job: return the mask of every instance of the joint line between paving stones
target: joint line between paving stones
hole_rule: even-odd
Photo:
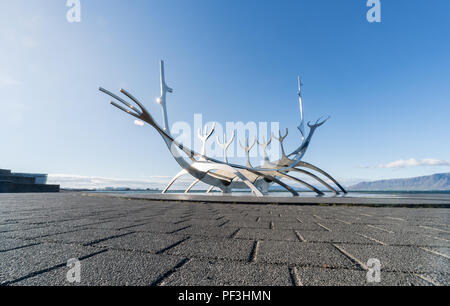
[[[191,219],[185,219],[187,220],[183,220],[172,223],[176,225],[178,224],[189,221]]]
[[[230,222],[230,220],[228,220],[223,223],[217,226],[220,227],[221,227]]]
[[[447,255],[431,249],[424,247],[418,247],[421,249],[427,252],[431,253],[435,255],[441,256],[445,258],[450,259],[450,256]]]
[[[8,286],[24,280],[29,278],[37,276],[41,274],[55,270],[59,268],[65,267],[68,263],[62,263],[48,268],[33,272],[26,275],[13,280],[4,282],[0,284],[2,286]],[[94,253],[80,257],[80,258],[77,259],[81,261],[94,256],[108,251],[105,249]]]
[[[420,226],[418,227],[420,227],[433,230],[447,233],[450,233],[450,231],[448,231],[440,229],[427,226],[418,225]]]
[[[328,228],[321,224],[317,222],[315,222],[317,225],[330,232],[331,232],[331,229]]]
[[[150,285],[153,286],[157,286],[164,285],[164,281],[170,276],[174,273],[180,268],[188,262],[191,260],[187,258],[186,258],[182,260],[176,265],[171,269],[162,275]]]
[[[334,219],[338,221],[339,221],[348,225],[351,225],[352,223],[338,219]]]
[[[294,287],[295,286],[303,286],[303,285],[298,274],[297,268],[295,267],[290,267],[289,269],[291,281]]]
[[[171,245],[156,252],[155,254],[161,254],[170,249],[177,246],[187,240],[190,239],[190,236],[187,237]]]
[[[368,271],[368,267],[362,262],[360,261],[355,257],[351,254],[349,253],[344,249],[336,244],[331,244],[344,255],[348,258],[354,263],[362,269]]]
[[[240,230],[240,228],[237,229],[237,230],[232,233],[229,237],[229,239],[233,239],[238,233]]]
[[[393,232],[380,227],[375,226],[368,224],[370,225],[366,225],[369,227],[383,231],[391,234],[395,233]]]
[[[385,245],[387,244],[383,242],[371,237],[358,233],[355,233],[358,235],[365,238],[373,241],[376,242],[381,245]]]
[[[135,233],[136,232],[131,232],[122,234],[119,235],[115,235],[107,237],[100,239],[95,240],[87,243],[81,244],[84,246],[90,246],[94,244],[108,240],[125,236]]]
[[[117,230],[121,230],[135,227],[145,225],[150,223],[152,222],[144,222],[146,223],[142,223],[134,225],[124,227],[118,228],[117,229]]]
[[[260,240],[259,242],[258,240],[254,242],[253,247],[250,254],[248,261],[249,262],[254,262],[258,259],[257,258],[259,248]]]
[[[307,241],[298,231],[294,231],[297,237],[300,241],[301,242],[307,242]]]
[[[414,274],[414,275],[423,280],[433,285],[434,286],[441,286],[441,284],[439,282],[435,281],[427,276],[422,274]]]
[[[167,234],[173,234],[186,229],[191,227],[191,225],[187,225],[189,226],[183,227],[182,228],[169,232],[165,233]]]
[[[9,249],[4,250],[0,250],[0,253],[11,251],[17,250],[20,249],[29,247],[38,245],[41,243],[33,243],[35,244],[30,244],[22,246],[16,247]]]

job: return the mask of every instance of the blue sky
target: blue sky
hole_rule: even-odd
[[[325,114],[332,118],[317,131],[305,160],[320,166],[343,181],[417,176],[450,171],[450,39],[450,1],[382,0],[382,23],[366,22],[366,0],[336,1],[281,1],[233,0],[157,1],[81,0],[81,23],[67,23],[65,1],[0,1],[0,109],[0,167],[25,172],[42,172],[55,175],[57,182],[62,176],[82,179],[94,177],[151,182],[155,187],[180,171],[159,136],[150,126],[140,127],[133,124],[133,118],[123,114],[109,105],[109,99],[98,91],[99,85],[114,91],[123,87],[143,100],[156,119],[160,120],[160,109],[154,100],[159,94],[159,59],[165,59],[167,83],[176,91],[168,99],[169,120],[193,123],[194,113],[202,113],[204,121],[280,122],[281,129],[289,128],[290,134],[286,140],[287,151],[296,148],[300,141],[298,130],[299,115],[296,91],[297,73],[303,76],[305,117],[312,121]],[[429,167],[423,163],[440,164]]]

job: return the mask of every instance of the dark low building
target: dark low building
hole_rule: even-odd
[[[59,192],[60,188],[60,185],[50,185],[46,184],[47,179],[47,175],[45,174],[18,173],[14,173],[10,170],[0,169],[0,193],[11,193],[46,192]]]

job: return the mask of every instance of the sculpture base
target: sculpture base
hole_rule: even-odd
[[[359,206],[382,207],[435,207],[450,208],[450,199],[447,195],[419,194],[399,196],[385,195],[378,194],[374,195],[367,194],[367,196],[362,195],[354,196],[351,193],[344,196],[336,196],[310,197],[306,196],[296,197],[287,197],[273,196],[255,197],[251,195],[224,195],[219,193],[213,194],[178,194],[174,193],[170,194],[118,194],[86,193],[84,195],[102,197],[113,197],[124,198],[132,200],[164,201],[171,202],[186,202],[202,204],[240,204],[263,205],[307,205],[330,206]]]

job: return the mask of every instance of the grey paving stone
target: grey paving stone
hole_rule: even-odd
[[[435,223],[429,223],[425,222],[418,224],[418,226],[427,230],[435,232],[443,232],[449,234],[450,234],[450,227],[448,223],[448,220],[446,220],[445,223],[441,224]]]
[[[109,239],[113,237],[124,235],[130,233],[130,231],[107,230],[97,229],[80,229],[75,231],[59,234],[41,237],[33,240],[40,241],[69,243],[88,244],[92,243],[99,240]]]
[[[348,258],[330,244],[323,244],[302,242],[268,241],[260,241],[256,257],[256,262],[261,263],[265,262],[270,263],[292,264],[296,265],[324,267],[347,268],[357,269],[358,267]]]
[[[337,221],[334,223],[329,222],[325,221],[321,221],[323,222],[318,222],[333,232],[356,232],[354,231],[363,232],[371,232],[376,231],[376,232],[380,231],[373,228],[366,226],[368,225],[354,224],[347,224],[340,221]],[[313,225],[315,225],[322,230],[324,230],[324,229],[316,224]],[[307,230],[309,229],[304,229]]]
[[[359,260],[360,262],[365,263],[371,258],[378,259],[381,263],[381,269],[387,271],[393,271],[415,273],[424,273],[429,272],[446,273],[450,273],[450,260],[444,257],[432,254],[416,247],[404,246],[365,245],[349,244],[338,245]]]
[[[450,276],[449,274],[441,273],[426,273],[418,275],[427,282],[432,282],[430,283],[436,286],[449,286],[450,284]]]
[[[172,223],[160,222],[148,222],[148,223],[136,226],[130,227],[129,230],[140,232],[162,233],[171,233],[176,231],[189,225],[189,224],[184,222],[176,224]]]
[[[235,227],[242,228],[247,228],[266,229],[270,229],[270,221],[258,221],[260,222],[254,221],[234,220],[230,220],[229,222],[222,226],[226,227],[230,227],[237,228]]]
[[[231,227],[222,227],[208,226],[190,225],[186,225],[183,229],[176,232],[178,234],[184,234],[188,235],[192,237],[198,236],[203,237],[209,237],[228,238],[235,233],[238,229],[239,228]]]
[[[162,216],[153,217],[148,220],[148,222],[154,221],[157,222],[169,224],[175,224],[179,223],[186,222],[190,219],[186,217],[176,216],[166,216],[162,215]]]
[[[16,280],[36,272],[47,269],[62,264],[66,264],[69,259],[74,258],[79,258],[99,251],[99,250],[80,246],[57,244],[41,244],[33,246],[27,247],[5,252],[0,252],[0,283],[8,282]]]
[[[273,215],[269,215],[267,216],[261,216],[259,217],[259,221],[265,222],[265,221],[277,223],[281,222],[294,223],[299,223],[295,216],[288,216],[290,217],[285,216]]]
[[[294,232],[294,230],[283,230],[261,229],[245,228],[241,228],[237,233],[234,238],[240,238],[256,240],[268,240],[291,241],[299,241],[299,239]]]
[[[162,284],[275,285],[293,285],[292,270],[305,285],[332,285],[347,284],[364,285],[366,272],[360,268],[371,258],[380,258],[382,265],[382,285],[448,285],[450,277],[449,269],[450,213],[449,209],[322,206],[243,205],[214,203],[165,202],[121,199],[108,197],[84,196],[79,193],[0,195],[0,269],[1,281],[9,280],[11,285],[66,284],[65,275],[68,269],[65,264],[69,258],[83,257],[82,285],[146,285],[157,280]],[[297,231],[302,238],[313,242],[300,242],[293,232]],[[97,242],[88,247],[81,246],[93,240]],[[343,252],[331,244],[336,243]],[[330,233],[318,224],[330,229]],[[379,242],[395,245],[379,245]],[[107,253],[92,255],[98,251]]]
[[[450,246],[450,240],[439,239],[438,237],[425,235],[416,233],[412,233],[392,234],[384,232],[374,232],[367,234],[367,236],[383,242],[388,245],[409,246],[447,247]]]
[[[36,244],[36,242],[33,242],[15,239],[5,238],[0,236],[0,252],[3,252],[9,250],[23,247],[33,245],[31,244]]]
[[[371,244],[378,244],[375,241],[368,239],[353,232],[337,232],[331,231],[333,232],[325,231],[297,231],[307,242],[320,242],[343,243],[348,243]]]
[[[199,260],[193,259],[184,265],[168,278],[164,281],[162,285],[167,286],[291,286],[292,284],[288,267],[287,266],[265,265],[259,265],[252,263],[231,262],[218,260]]]
[[[166,254],[185,256],[189,258],[194,257],[218,259],[229,259],[247,261],[249,258],[254,244],[253,241],[236,239],[206,238],[202,238],[192,237],[181,244],[167,251]]]
[[[201,219],[191,218],[193,219],[189,219],[186,223],[188,224],[202,226],[218,226],[224,223],[225,220],[211,220]],[[183,224],[185,224],[184,222]]]
[[[305,230],[312,230],[323,231],[325,230],[316,224],[311,222],[303,222],[293,221],[289,222],[283,221],[274,221],[273,224],[273,228],[276,229],[284,229]]]
[[[365,271],[346,269],[332,269],[309,267],[296,267],[296,271],[303,286],[427,286],[432,285],[428,282],[427,282],[413,274],[381,272],[380,275],[380,281],[379,283],[367,281],[367,272]]]
[[[46,226],[48,227],[43,227],[33,228],[25,230],[0,233],[0,237],[16,238],[23,239],[36,239],[53,235],[56,235],[61,233],[72,232],[76,230],[76,229],[68,227],[50,226]]]
[[[422,234],[435,234],[436,232],[432,230],[415,225],[401,223],[399,224],[394,224],[390,225],[382,224],[370,224],[373,226],[370,226],[366,225],[367,228],[375,229],[379,228],[385,230],[379,230],[380,232],[384,232],[389,231],[395,233],[393,234],[403,235],[401,234],[406,233],[415,234],[413,233]]]
[[[131,227],[137,226],[142,224],[142,222],[130,221],[123,221],[117,220],[119,221],[113,220],[115,221],[106,221],[94,223],[92,223],[82,226],[84,228],[98,229],[113,230],[117,230],[125,228],[127,229]]]
[[[440,254],[445,257],[446,256],[450,258],[450,247],[426,247],[423,249],[439,253]]]
[[[179,235],[173,234],[171,235],[155,233],[147,233],[137,232],[128,235],[111,239],[106,240],[92,245],[93,246],[102,246],[111,249],[139,251],[147,252],[151,253],[155,253],[168,247],[176,243],[181,241],[187,237],[186,235]]]
[[[11,224],[6,224],[0,225],[0,233],[4,232],[17,231],[21,231],[33,228],[42,227],[40,226],[35,226],[27,224],[19,223],[9,223]]]
[[[102,224],[107,221],[105,221],[93,219],[80,219],[76,220],[68,220],[60,222],[57,222],[52,224],[53,226],[70,227],[74,227],[93,226]]]
[[[171,270],[185,258],[179,257],[171,257],[133,252],[109,250],[110,251],[93,256],[81,261],[80,269],[80,283],[72,283],[68,282],[66,277],[69,267],[64,267],[32,277],[26,279],[14,284],[20,286],[72,286],[76,285],[85,286],[147,286],[152,285],[167,272]]]

